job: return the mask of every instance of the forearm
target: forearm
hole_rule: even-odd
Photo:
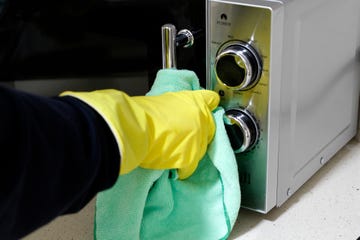
[[[91,108],[85,104],[71,97],[66,97],[50,99],[32,96],[24,93],[19,94],[0,88],[0,148],[2,155],[2,166],[0,170],[0,236],[6,236],[19,237],[46,223],[59,215],[76,211],[82,208],[96,193],[113,185],[117,178],[119,171],[119,158],[118,147],[110,130],[101,117]],[[19,235],[10,235],[15,233]]]

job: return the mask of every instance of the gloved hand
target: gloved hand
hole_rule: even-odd
[[[131,97],[123,92],[111,89],[88,92],[63,92],[61,96],[69,95],[77,98],[85,102],[97,111],[105,120],[111,129],[117,141],[121,157],[121,167],[120,174],[125,174],[139,166],[144,168],[153,169],[178,169],[179,178],[182,179],[189,177],[195,170],[199,162],[205,153],[208,145],[215,133],[215,125],[211,111],[215,109],[219,103],[219,97],[214,91],[204,90],[171,92],[156,96],[141,96]]]

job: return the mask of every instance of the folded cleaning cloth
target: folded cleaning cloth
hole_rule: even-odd
[[[177,179],[177,170],[151,170],[138,168],[128,174],[120,176],[112,188],[98,194],[96,202],[94,238],[99,240],[138,239],[149,239],[154,240],[167,239],[178,240],[191,239],[199,240],[226,239],[230,233],[237,217],[240,206],[240,190],[236,160],[223,124],[223,118],[224,110],[219,106],[213,113],[216,125],[216,132],[213,140],[209,145],[206,153],[195,172],[188,178],[184,180]],[[192,71],[182,70],[165,69],[159,71],[155,81],[148,95],[157,95],[170,91],[193,90],[200,89],[199,81],[197,77]]]

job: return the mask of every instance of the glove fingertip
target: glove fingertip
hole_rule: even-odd
[[[188,178],[195,172],[197,165],[193,164],[193,165],[186,167],[178,169],[178,176],[180,180],[184,180]]]
[[[215,92],[210,90],[200,90],[202,91],[202,95],[207,105],[211,111],[215,109],[219,104],[220,100],[220,96]]]

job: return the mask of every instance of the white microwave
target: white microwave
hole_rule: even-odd
[[[357,134],[360,70],[358,49],[360,45],[360,1],[353,0],[207,0],[207,88],[217,91],[221,97],[221,105],[226,109],[225,120],[228,133],[237,157],[242,195],[242,207],[265,213],[282,204],[331,158],[341,148]]]

